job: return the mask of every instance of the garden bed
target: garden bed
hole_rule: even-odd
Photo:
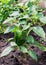
[[[35,1],[33,0],[29,1],[31,0],[27,1],[25,0],[20,3],[19,4],[20,0],[19,1],[19,2],[16,0],[7,0],[7,2],[3,0],[0,0],[0,11],[1,9],[0,14],[0,65],[46,65],[46,9],[45,0],[44,2],[37,0]]]

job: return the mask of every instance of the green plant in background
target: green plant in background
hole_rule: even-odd
[[[30,44],[36,46],[40,49],[44,51],[46,51],[46,47],[45,47],[37,41],[36,41],[32,35],[30,35],[31,31],[32,31],[37,35],[44,39],[45,39],[45,33],[42,27],[42,26],[46,24],[46,16],[44,16],[42,12],[44,10],[42,9],[41,9],[37,6],[39,5],[34,2],[36,1],[31,2],[33,1],[27,1],[25,5],[23,4],[25,3],[16,4],[16,9],[17,10],[13,11],[13,13],[9,15],[10,17],[3,22],[3,24],[7,24],[8,22],[9,25],[6,29],[4,33],[5,34],[10,32],[14,34],[14,37],[7,41],[10,41],[10,45],[1,53],[1,57],[4,56],[8,55],[9,53],[10,52],[14,50],[15,48],[16,46],[16,48],[24,53],[29,54],[33,59],[37,61],[37,57],[35,52],[32,50],[31,50],[28,48]],[[13,41],[11,41],[9,40],[13,39]],[[37,3],[38,3],[38,2],[37,1]],[[42,32],[42,33],[41,34],[41,32]]]
[[[0,0],[0,33],[3,33],[4,31],[5,25],[2,24],[4,20],[6,20],[9,16],[9,14],[13,12],[15,9],[14,4],[15,0],[7,0],[3,1],[5,0]],[[3,30],[3,31],[2,32],[2,30]]]

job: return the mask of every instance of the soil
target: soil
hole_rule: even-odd
[[[33,60],[29,55],[26,55],[21,52],[17,50],[12,51],[10,54],[4,57],[0,58],[0,65],[46,65],[46,52],[43,52],[36,47],[32,46],[29,47],[34,50],[36,53],[38,57],[38,61]],[[5,39],[5,38],[9,38],[14,36],[12,35],[14,34],[10,33],[5,35],[4,34],[0,35],[0,54],[8,45],[8,44]],[[37,40],[40,38],[38,37],[35,35],[33,35],[33,33],[32,34],[36,39]],[[46,42],[41,43],[45,46],[46,46]],[[46,26],[44,27],[43,27],[46,33]]]

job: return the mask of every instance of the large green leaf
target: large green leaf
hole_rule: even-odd
[[[41,37],[45,38],[45,33],[42,27],[38,26],[36,27],[34,27],[32,28],[35,33]]]
[[[40,23],[41,22],[45,24],[46,24],[46,17],[41,17],[40,19]]]
[[[28,36],[27,38],[27,42],[32,44],[33,42],[34,44],[34,40],[33,36]]]
[[[35,44],[34,45],[43,51],[46,51],[46,47],[45,47],[37,41],[34,41]]]
[[[31,50],[29,50],[28,53],[33,59],[37,61],[37,56],[35,52]]]
[[[5,48],[1,54],[0,58],[1,57],[2,57],[7,55],[14,49],[10,46],[9,46]]]
[[[21,46],[20,50],[24,53],[27,53],[27,48],[25,46]]]

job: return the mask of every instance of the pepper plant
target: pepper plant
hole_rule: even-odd
[[[10,44],[6,49],[5,48],[3,52],[2,52],[0,57],[6,56],[7,55],[12,51],[16,48],[15,47],[22,52],[30,55],[33,59],[37,61],[37,57],[36,53],[32,50],[29,49],[29,45],[33,45],[37,47],[43,51],[46,51],[46,46],[45,48],[42,44],[38,43],[40,42],[35,39],[34,38],[31,34],[30,36],[31,31],[32,31],[37,35],[42,38],[43,38],[44,41],[45,37],[45,33],[42,27],[42,26],[46,24],[46,16],[44,16],[42,12],[43,10],[44,9],[40,9],[38,6],[38,2],[34,1],[30,0],[32,1],[27,1],[24,6],[24,3],[22,3],[16,4],[16,9],[13,13],[9,15],[10,17],[3,22],[3,24],[7,24],[8,22],[9,25],[6,29],[4,33],[5,34],[10,32],[14,34],[14,37],[8,40],[8,41]],[[36,3],[35,4],[35,2],[36,2]],[[11,42],[9,42],[9,41],[10,41]]]

